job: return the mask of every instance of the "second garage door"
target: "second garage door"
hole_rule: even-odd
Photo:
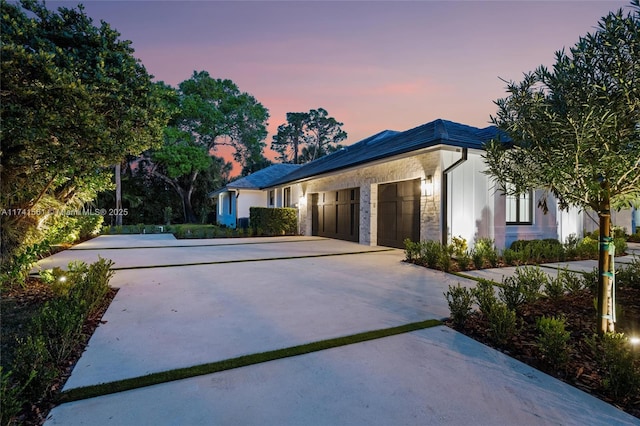
[[[381,246],[404,248],[404,239],[408,238],[414,241],[419,241],[420,237],[420,178],[416,180],[397,182],[379,185],[378,190],[378,231],[377,244]]]
[[[320,236],[351,241],[359,242],[359,188],[351,188],[337,191],[331,191],[314,194],[312,194],[312,235]]]

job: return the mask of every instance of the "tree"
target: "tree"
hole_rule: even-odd
[[[46,222],[51,206],[59,209],[76,207],[96,196],[97,192],[111,185],[103,172],[127,154],[138,154],[161,140],[161,133],[167,119],[154,94],[150,75],[135,57],[129,41],[119,40],[120,34],[103,21],[98,28],[82,9],[59,8],[56,12],[50,11],[42,4],[33,0],[23,0],[19,6],[2,0],[0,6],[2,17],[2,84],[0,101],[3,124],[0,136],[2,165],[0,172],[0,204],[4,212],[18,212],[3,216],[2,231],[2,255],[3,261],[23,244],[37,241],[42,236],[38,225]]]
[[[287,113],[287,123],[279,126],[277,134],[273,136],[271,148],[280,154],[279,158],[282,162],[300,164],[312,161],[340,148],[339,143],[347,138],[347,133],[340,128],[343,124],[328,115],[327,111],[321,107],[316,110],[311,110],[307,113]]]
[[[184,219],[186,223],[195,223],[197,220],[191,204],[191,198],[195,182],[200,172],[209,168],[212,164],[212,159],[202,146],[190,142],[178,141],[180,142],[167,144],[162,148],[154,152],[152,156],[153,160],[152,173],[161,178],[166,182],[177,192],[180,197],[182,205]]]
[[[611,296],[611,273],[607,253],[611,245],[610,210],[640,205],[640,8],[637,0],[632,0],[632,11],[626,15],[620,10],[601,19],[595,32],[580,38],[567,55],[564,50],[556,53],[556,61],[551,71],[542,66],[525,76],[521,83],[507,82],[508,97],[497,101],[498,113],[491,120],[513,140],[506,145],[495,140],[487,146],[486,158],[488,171],[506,193],[518,194],[530,189],[542,188],[557,199],[560,207],[576,206],[596,211],[599,217],[600,239],[598,296],[598,332],[613,331],[613,300]],[[539,203],[546,209],[546,196]]]
[[[219,171],[213,174],[223,174],[228,166],[223,162],[212,162],[210,157],[217,147],[225,145],[233,147],[233,158],[245,168],[250,168],[261,162],[267,132],[266,123],[269,116],[268,111],[252,96],[239,90],[231,80],[212,79],[206,71],[193,72],[193,77],[180,83],[176,99],[166,101],[173,105],[169,107],[174,113],[169,126],[165,131],[165,142],[161,149],[148,152],[144,156],[154,174],[169,184],[181,198],[185,222],[194,223],[198,219],[191,202],[195,186],[200,173],[217,165]]]

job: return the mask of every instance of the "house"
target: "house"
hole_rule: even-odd
[[[285,200],[274,198],[275,190],[265,191],[261,189],[269,186],[275,181],[301,166],[292,164],[275,164],[231,182],[224,187],[208,194],[209,198],[213,198],[216,214],[216,223],[233,228],[239,226],[248,225],[250,207],[264,207],[287,206],[291,204]]]
[[[297,206],[299,210],[299,225],[301,234],[322,236],[358,242],[362,244],[404,248],[403,239],[451,241],[452,236],[465,238],[470,246],[479,238],[492,238],[498,248],[505,248],[518,239],[565,238],[571,234],[581,235],[583,231],[582,215],[576,210],[566,212],[558,210],[554,200],[549,200],[547,214],[537,207],[537,200],[541,194],[536,191],[517,197],[502,195],[484,172],[483,144],[499,135],[499,130],[494,126],[481,129],[449,121],[439,119],[404,132],[384,131],[298,168],[262,187],[277,206]]]

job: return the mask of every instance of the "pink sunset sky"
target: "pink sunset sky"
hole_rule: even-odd
[[[343,124],[349,136],[345,144],[353,143],[385,129],[404,130],[441,118],[479,127],[486,127],[495,111],[493,101],[505,95],[503,79],[520,81],[522,74],[541,65],[552,66],[556,50],[573,46],[580,36],[593,31],[600,17],[620,8],[628,9],[629,1],[413,1],[409,2],[351,1],[85,1],[85,11],[98,23],[103,19],[121,33],[123,39],[132,40],[135,54],[155,78],[174,86],[191,76],[194,70],[206,70],[215,78],[231,79],[244,91],[256,97],[270,112],[268,146],[278,126],[286,121],[286,112],[299,112],[322,107]],[[49,8],[74,6],[79,2],[47,2]],[[273,153],[266,149],[266,156],[273,159]],[[233,174],[240,172],[236,165]]]

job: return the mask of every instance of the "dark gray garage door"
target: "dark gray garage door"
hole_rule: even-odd
[[[378,189],[378,231],[377,244],[381,246],[404,248],[404,239],[408,238],[414,241],[418,241],[420,237],[420,179],[406,181],[380,185]]]
[[[358,242],[359,240],[359,188],[352,188],[342,190],[325,192],[312,194],[312,234],[318,236]]]

